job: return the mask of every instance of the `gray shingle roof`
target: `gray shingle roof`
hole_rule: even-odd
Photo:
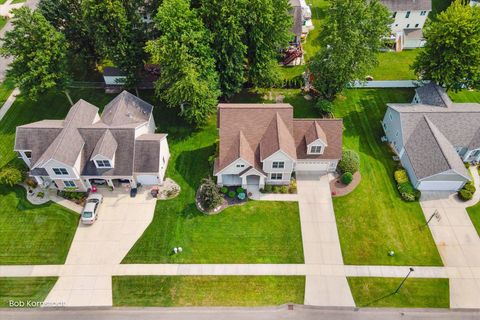
[[[452,102],[444,88],[432,82],[428,83],[415,89],[418,96],[421,104],[436,106],[443,107],[447,108],[452,106]]]
[[[96,145],[94,150],[93,150],[91,158],[95,158],[94,157],[99,155],[105,157],[112,160],[116,150],[117,150],[118,144],[110,130],[106,130],[103,135],[98,141]]]
[[[380,0],[380,2],[386,6],[386,7],[392,11],[409,11],[418,10],[431,11],[432,9],[432,0]]]
[[[117,127],[132,126],[134,127],[140,124],[148,121],[153,110],[153,106],[130,93],[126,91],[123,91],[108,104],[105,107],[101,117],[103,123],[109,126],[119,126]]]

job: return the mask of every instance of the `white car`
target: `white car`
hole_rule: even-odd
[[[97,193],[93,193],[88,196],[86,203],[81,215],[81,222],[84,224],[93,224],[96,220],[98,217],[98,212],[100,205],[103,201],[103,197],[101,194]]]

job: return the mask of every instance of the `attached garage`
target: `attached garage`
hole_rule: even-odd
[[[464,185],[465,181],[419,181],[418,189],[422,191],[456,191],[462,187]]]
[[[308,160],[298,160],[296,163],[296,171],[328,171],[330,165],[329,161]]]
[[[136,178],[137,182],[143,185],[159,185],[160,183],[159,177],[156,175],[138,175]]]
[[[242,184],[242,179],[238,175],[232,174],[223,174],[222,177],[222,184],[226,186],[241,186]]]

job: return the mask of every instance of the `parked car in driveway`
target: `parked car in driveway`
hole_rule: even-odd
[[[84,224],[93,224],[96,220],[98,217],[98,213],[100,205],[103,201],[103,197],[101,194],[97,193],[93,193],[88,196],[86,203],[81,215],[81,222]]]

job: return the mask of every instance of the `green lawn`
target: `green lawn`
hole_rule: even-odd
[[[448,92],[448,93],[450,97],[454,102],[461,103],[480,103],[480,91],[476,90],[461,90],[463,91],[455,92]]]
[[[37,206],[30,204],[25,198],[25,191],[22,187],[8,188],[0,185],[0,248],[0,265],[13,264],[63,264],[65,260],[79,220],[79,215],[53,203]]]
[[[476,230],[478,235],[480,236],[480,202],[475,205],[470,207],[469,207],[466,209],[474,226]]]
[[[164,307],[205,306],[269,306],[283,304],[289,302],[303,304],[304,298],[305,277],[301,276],[134,276],[130,277],[124,276],[112,278],[113,306],[160,306]]]
[[[16,307],[10,305],[10,301],[13,301],[19,305],[23,302],[23,307],[36,307],[31,303],[39,302],[43,302],[54,285],[58,281],[56,277],[16,278],[12,278],[0,278],[0,308]]]
[[[14,89],[15,86],[14,86],[13,82],[7,79],[8,80],[6,80],[0,84],[0,110],[6,101]]]
[[[357,278],[347,278],[357,307],[383,307],[406,308],[449,308],[449,279],[438,279],[408,278],[398,293],[394,294],[403,279],[401,278],[369,278],[359,277]]]
[[[395,186],[393,175],[395,164],[386,145],[379,140],[383,133],[380,121],[384,118],[387,102],[410,102],[413,96],[413,90],[397,89],[385,89],[375,90],[361,89],[359,90],[346,90],[345,95],[336,102],[334,112],[336,116],[344,119],[344,147],[357,151],[360,155],[362,181],[355,191],[346,196],[333,199],[344,260],[346,264],[397,265],[443,265],[428,228],[418,229],[425,221],[420,205],[416,202],[408,203],[401,200]],[[395,256],[390,258],[387,254],[388,250],[394,250]]]
[[[2,16],[0,16],[0,30],[4,28],[3,27],[7,24],[8,19]]]
[[[405,50],[401,52],[382,52],[378,53],[378,57],[379,65],[372,71],[370,75],[373,76],[374,80],[406,80],[417,79],[413,71],[410,67],[413,63],[418,52],[418,50]]]

